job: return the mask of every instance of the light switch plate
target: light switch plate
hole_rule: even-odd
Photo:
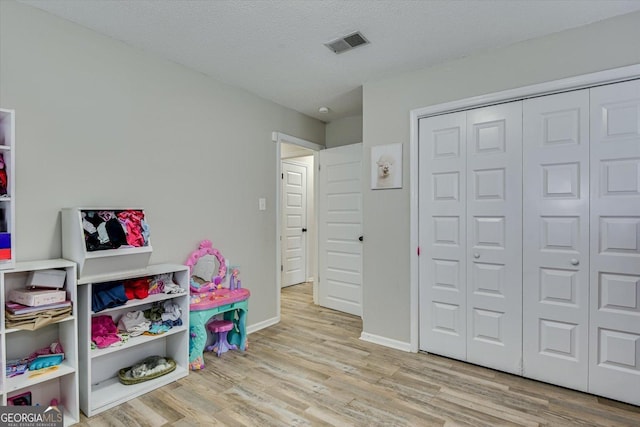
[[[266,199],[264,198],[259,198],[259,210],[261,211],[265,211],[266,209]]]

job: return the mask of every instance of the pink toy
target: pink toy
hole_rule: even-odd
[[[5,195],[7,194],[8,182],[6,166],[4,161],[4,157],[2,153],[0,153],[0,195]]]
[[[216,351],[218,357],[229,350],[233,350],[237,349],[237,346],[233,344],[229,344],[227,338],[227,333],[235,326],[231,320],[213,320],[207,324],[207,329],[215,334],[216,339],[213,345],[206,347],[206,351]]]
[[[241,282],[239,279],[239,272],[238,268],[233,267],[235,268],[231,268],[231,272],[229,285],[229,289],[232,290],[240,289],[241,287]]]
[[[231,290],[227,288],[222,288],[209,292],[205,293],[191,294],[190,299],[190,311],[197,311],[206,310],[237,302],[246,300],[250,295],[249,289],[239,289]]]
[[[190,269],[191,276],[193,276],[194,267],[200,258],[206,255],[213,255],[218,259],[219,265],[219,270],[217,276],[213,277],[211,282],[200,285],[192,279],[190,283],[190,287],[191,293],[205,293],[219,288],[226,274],[226,265],[225,260],[221,253],[216,249],[212,247],[212,242],[208,240],[203,240],[196,251],[192,252],[185,263]]]

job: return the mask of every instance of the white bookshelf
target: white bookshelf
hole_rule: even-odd
[[[89,417],[172,382],[188,375],[189,331],[189,268],[183,265],[159,264],[140,269],[124,271],[113,271],[107,274],[84,277],[78,281],[80,378],[80,409]],[[95,349],[91,349],[91,324],[93,316],[110,315],[117,324],[121,316],[133,310],[145,310],[155,302],[161,302],[171,300],[178,304],[181,310],[182,326],[176,326],[161,335],[143,335],[129,338],[127,342],[117,346]],[[126,304],[96,312],[92,311],[92,299],[93,287],[102,283],[149,277],[171,272],[175,282],[186,291],[181,294],[155,294],[143,299],[129,300]],[[154,379],[133,385],[125,385],[119,382],[118,373],[120,369],[129,367],[151,355],[158,355],[174,359],[177,365],[174,371]]]
[[[2,405],[7,405],[7,398],[27,392],[32,392],[32,405],[48,406],[52,399],[57,399],[64,410],[64,425],[71,425],[79,422],[78,339],[76,279],[76,264],[65,259],[17,262],[13,269],[0,271],[0,316],[2,320],[0,327],[0,349],[2,365],[2,373],[0,377],[0,392],[2,396]],[[66,271],[64,289],[66,293],[66,299],[72,301],[72,314],[64,319],[32,331],[5,327],[5,304],[9,293],[12,289],[25,288],[30,271],[57,269]],[[30,372],[10,378],[6,376],[7,360],[21,359],[37,350],[47,346],[54,342],[61,342],[66,358],[57,369],[42,375],[32,376]]]
[[[3,241],[10,240],[10,254],[8,259],[4,253],[0,260],[0,269],[9,269],[15,267],[15,167],[15,111],[7,109],[0,108],[0,153],[3,157],[7,178],[7,190],[6,194],[0,194],[0,237]]]

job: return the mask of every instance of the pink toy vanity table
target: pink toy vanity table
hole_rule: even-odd
[[[246,350],[246,316],[248,309],[249,290],[243,288],[234,290],[226,288],[216,290],[201,294],[192,294],[190,306],[190,331],[191,335],[189,360],[190,370],[198,370],[204,368],[204,362],[203,353],[205,346],[207,334],[206,325],[212,317],[218,314],[224,314],[224,319],[234,322],[234,328],[229,331],[227,337],[229,344],[234,345],[240,350]]]
[[[233,327],[227,333],[228,348],[236,348],[243,351],[246,349],[246,317],[248,309],[249,290],[241,287],[237,269],[233,269],[229,279],[229,289],[221,286],[227,274],[227,269],[224,257],[218,250],[212,247],[212,243],[208,240],[203,240],[196,251],[192,252],[185,264],[190,267],[191,277],[190,316],[189,322],[190,332],[189,365],[191,370],[198,370],[204,368],[204,362],[203,353],[207,339],[207,325],[215,315],[222,314],[224,320],[233,322]]]

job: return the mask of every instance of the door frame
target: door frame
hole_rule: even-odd
[[[275,177],[276,195],[275,211],[276,217],[276,278],[275,282],[277,309],[277,322],[279,322],[281,317],[281,261],[281,252],[282,248],[281,241],[281,183],[282,179],[281,154],[281,144],[285,143],[299,146],[313,151],[314,163],[314,176],[318,163],[318,152],[326,148],[316,143],[280,132],[274,131],[270,139],[276,144],[276,173]],[[315,280],[313,286],[313,301],[317,304],[317,280]],[[318,180],[314,178],[314,197],[317,201],[318,187]],[[316,261],[312,277],[317,278],[318,270],[318,264]],[[317,203],[314,201],[314,211],[317,222]]]
[[[410,268],[410,352],[417,352],[419,348],[419,250],[419,230],[418,223],[419,219],[418,202],[419,193],[418,188],[419,177],[418,140],[419,120],[431,116],[459,111],[556,93],[640,78],[640,64],[637,64],[543,83],[482,95],[411,110],[410,115],[409,172],[410,206],[410,236],[409,240]]]

